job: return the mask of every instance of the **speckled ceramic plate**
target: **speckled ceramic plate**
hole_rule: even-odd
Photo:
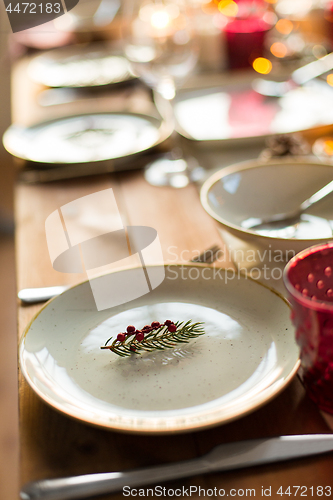
[[[282,390],[296,372],[299,363],[293,328],[289,318],[290,309],[285,300],[276,293],[254,281],[202,265],[173,266],[166,266],[166,277],[161,285],[148,294],[127,304],[97,312],[88,281],[74,287],[46,304],[27,327],[20,345],[20,365],[25,378],[36,393],[54,408],[70,416],[98,426],[132,432],[161,433],[194,430],[223,423],[238,418],[265,403]],[[131,323],[140,328],[154,320],[165,321],[166,319],[204,321],[205,334],[175,348],[122,358],[111,352],[100,348],[110,336],[116,335]],[[136,268],[120,272],[131,274],[123,278],[134,283],[136,279]]]

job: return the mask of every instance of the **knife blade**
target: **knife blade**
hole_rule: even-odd
[[[91,474],[64,478],[42,480],[29,483],[23,487],[20,493],[21,500],[67,500],[88,498],[94,495],[100,495],[119,491],[124,487],[137,487],[169,480],[188,477],[198,474],[204,474],[216,471],[224,471],[283,461],[333,451],[333,434],[311,434],[309,435],[294,435],[234,442],[220,445],[214,448],[205,455],[196,459],[129,471]]]

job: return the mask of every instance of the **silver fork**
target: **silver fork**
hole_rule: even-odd
[[[21,289],[18,293],[18,297],[23,303],[30,304],[34,304],[46,301],[62,293],[68,289],[71,285],[61,285],[63,286],[39,287]],[[190,262],[197,263],[205,263],[210,264],[217,260],[218,256],[221,251],[220,247],[217,245],[213,245],[213,246],[205,250],[199,255],[191,260]]]

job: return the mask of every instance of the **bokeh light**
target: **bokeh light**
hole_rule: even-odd
[[[238,12],[238,7],[237,3],[232,0],[222,0],[218,2],[218,10],[224,15],[228,17],[236,17],[236,16]]]
[[[151,19],[151,23],[154,28],[161,29],[165,28],[170,22],[170,17],[168,13],[168,12],[161,10],[160,11],[156,11],[152,14]]]
[[[325,47],[323,45],[317,44],[313,46],[312,51],[313,55],[318,59],[324,57],[326,54],[327,56],[327,51]]]
[[[285,44],[281,42],[275,42],[271,45],[270,49],[271,53],[276,57],[280,58],[284,58],[287,54],[288,50]]]
[[[286,35],[290,34],[294,27],[293,23],[291,20],[282,18],[278,20],[275,26],[276,30],[280,33],[284,35]]]
[[[333,154],[333,139],[327,139],[324,141],[323,148],[324,152],[329,156],[332,156]]]
[[[326,80],[329,85],[333,87],[333,73],[331,73],[327,75]]]
[[[259,57],[255,59],[252,64],[254,70],[259,73],[264,74],[269,74],[272,69],[272,65],[271,61],[263,57]]]

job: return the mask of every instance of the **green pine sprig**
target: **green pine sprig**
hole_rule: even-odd
[[[123,357],[132,355],[133,353],[140,354],[145,351],[150,352],[156,350],[163,350],[167,348],[172,348],[181,343],[187,343],[192,339],[204,334],[203,322],[192,323],[191,320],[185,322],[180,322],[172,323],[176,326],[176,331],[169,331],[168,325],[163,324],[158,328],[154,329],[148,333],[145,333],[143,340],[137,340],[135,332],[126,335],[126,339],[122,340],[114,339],[110,345],[109,343],[113,337],[109,338],[101,349],[108,349],[118,355]]]

